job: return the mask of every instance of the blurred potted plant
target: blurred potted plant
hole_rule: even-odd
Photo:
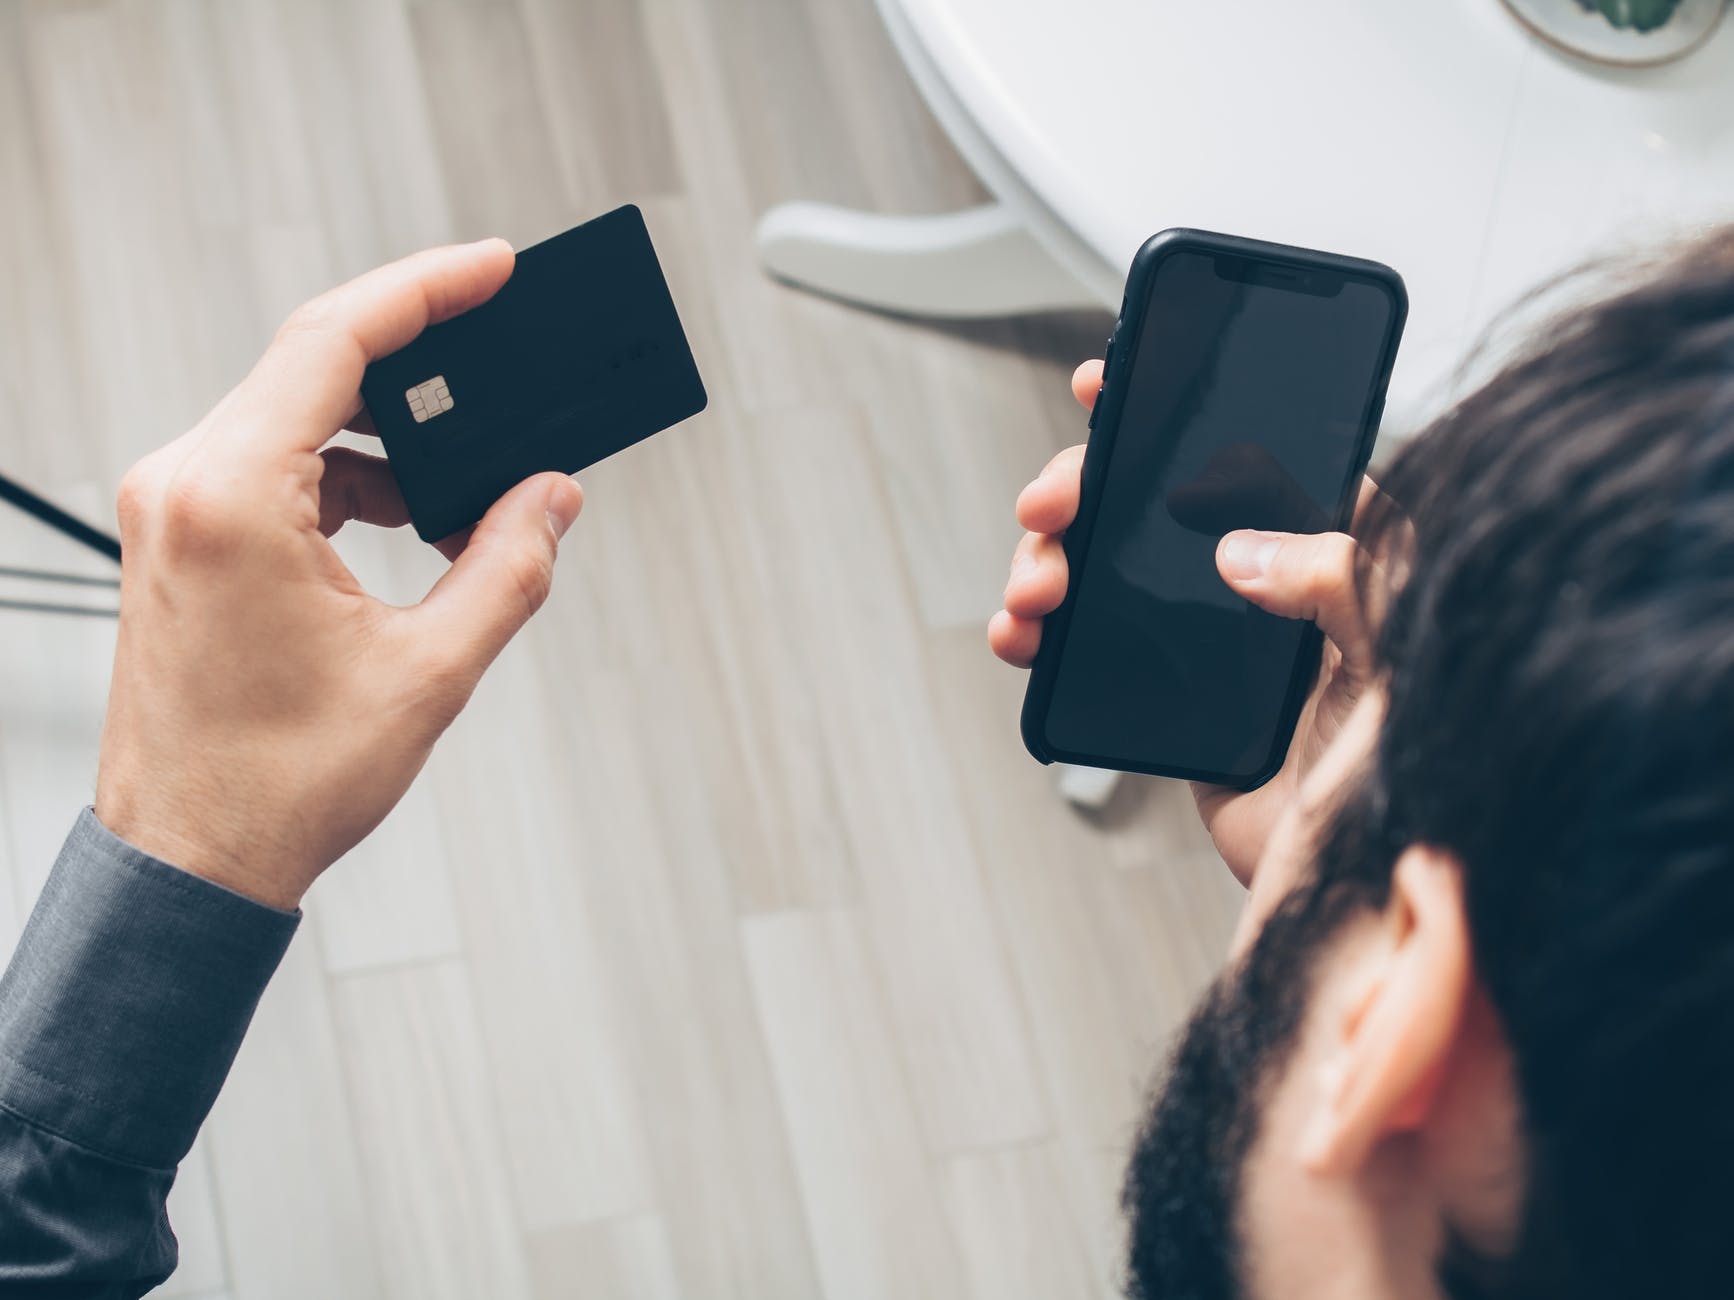
[[[1503,0],[1509,9],[1526,25],[1548,41],[1572,53],[1604,63],[1633,66],[1667,62],[1684,56],[1709,37],[1725,9],[1725,0]]]
[[[1628,29],[1641,33],[1655,31],[1669,22],[1680,10],[1681,0],[1576,0],[1580,7],[1586,11],[1599,12],[1615,29]]]

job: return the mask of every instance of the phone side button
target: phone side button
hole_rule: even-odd
[[[1103,384],[1105,384],[1113,358],[1113,352],[1121,322],[1120,318],[1116,318],[1114,327],[1105,343],[1103,354]],[[1097,400],[1092,406],[1087,428],[1093,432],[1097,412],[1100,406],[1100,387]]]

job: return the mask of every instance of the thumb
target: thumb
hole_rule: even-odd
[[[465,547],[416,609],[418,641],[432,646],[473,684],[517,632],[541,606],[549,594],[559,540],[580,512],[584,498],[578,485],[563,474],[547,473],[528,478],[499,499],[474,528]]]
[[[1270,614],[1315,622],[1342,653],[1344,666],[1350,672],[1362,676],[1371,669],[1371,637],[1356,578],[1358,546],[1346,533],[1296,534],[1239,530],[1224,534],[1217,549],[1217,568],[1230,588]]]

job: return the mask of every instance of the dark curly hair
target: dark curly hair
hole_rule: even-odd
[[[1734,1295],[1734,866],[1734,227],[1717,231],[1651,267],[1624,292],[1556,316],[1513,361],[1400,453],[1381,476],[1384,496],[1362,531],[1368,554],[1383,558],[1389,588],[1364,594],[1383,611],[1377,650],[1390,701],[1377,749],[1319,862],[1319,886],[1382,900],[1397,851],[1414,842],[1448,848],[1461,858],[1476,966],[1514,1051],[1528,1152],[1527,1206],[1517,1254],[1490,1272],[1489,1292],[1589,1297]]]

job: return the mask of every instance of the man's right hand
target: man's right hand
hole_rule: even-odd
[[[1232,873],[1249,885],[1273,826],[1295,798],[1302,779],[1333,740],[1373,678],[1371,634],[1355,582],[1356,542],[1342,532],[1306,535],[1244,531],[1228,532],[1218,545],[1217,567],[1228,587],[1272,614],[1315,621],[1327,638],[1319,678],[1301,714],[1284,765],[1271,780],[1251,793],[1197,782],[1192,785],[1200,816]],[[1029,667],[1040,644],[1043,618],[1059,606],[1067,591],[1068,573],[1061,537],[1077,514],[1084,447],[1080,445],[1062,450],[1019,496],[1016,515],[1027,532],[1015,550],[1003,608],[989,623],[989,642],[996,655],[1015,666]],[[1086,361],[1073,375],[1073,393],[1085,407],[1093,406],[1101,384],[1102,361]],[[1375,489],[1369,479],[1362,484],[1362,505]]]

